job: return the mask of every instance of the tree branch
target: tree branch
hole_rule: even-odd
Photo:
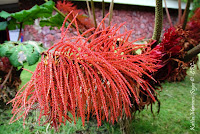
[[[200,44],[197,45],[197,46],[188,51],[184,58],[185,63],[186,62],[190,61],[193,57],[198,56],[196,55],[200,53]]]

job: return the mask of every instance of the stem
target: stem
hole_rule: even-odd
[[[20,40],[22,31],[23,22],[20,22],[20,29],[18,37],[18,42]]]
[[[158,42],[160,38],[162,29],[163,17],[162,1],[163,0],[156,0],[155,15],[155,19],[154,30],[153,34],[152,39],[157,41]],[[157,44],[156,42],[155,46]]]
[[[5,79],[1,85],[1,87],[0,85],[1,90],[6,83],[9,77],[10,76],[13,69],[13,67],[12,65]]]
[[[102,11],[103,19],[105,16],[105,4],[104,0],[102,0]]]
[[[115,0],[112,0],[111,4],[110,2],[109,15],[109,26],[110,26],[112,18],[113,13],[114,1]]]
[[[168,11],[166,0],[164,0],[165,6],[165,8],[167,16],[170,26],[171,28],[173,26],[169,12],[169,9]]]
[[[181,6],[181,0],[178,0],[178,23],[180,26],[181,22],[182,11]]]
[[[86,0],[87,7],[88,11],[89,17],[92,21],[92,19],[91,11],[88,0]]]
[[[187,0],[186,9],[185,7],[184,13],[182,17],[182,23],[183,21],[182,29],[184,30],[186,26],[188,18],[189,11],[190,5],[191,0]]]
[[[96,29],[97,27],[97,25],[95,13],[95,9],[93,0],[91,0],[91,6],[93,14],[93,19],[95,27]]]
[[[193,57],[198,56],[196,55],[200,53],[200,44],[198,44],[198,45],[188,51],[184,58],[185,63],[186,62],[190,61]]]

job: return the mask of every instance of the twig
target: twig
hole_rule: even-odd
[[[111,4],[110,2],[109,15],[109,26],[111,23],[113,13],[114,1],[115,0],[112,0]]]
[[[169,9],[168,11],[166,0],[164,0],[165,5],[165,9],[169,23],[171,27],[173,26],[169,12]]]
[[[91,0],[91,6],[93,15],[93,19],[95,27],[96,29],[97,27],[97,25],[95,13],[95,9],[93,0]]]
[[[4,88],[3,87],[6,83],[9,77],[10,76],[13,69],[13,67],[12,65],[5,79],[1,85],[0,88]]]

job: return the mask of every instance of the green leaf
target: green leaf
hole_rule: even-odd
[[[14,30],[18,28],[19,29],[20,28],[20,24],[16,22],[18,21],[17,20],[13,18],[9,21],[8,22],[8,29],[10,30]]]
[[[23,62],[19,62],[19,59],[20,61],[22,56],[20,55],[21,51],[20,50],[16,50],[15,53],[12,54],[9,58],[10,63],[15,67],[18,67],[23,65]],[[26,58],[25,56],[24,58]],[[20,56],[20,57],[19,58],[19,56]]]
[[[7,24],[7,22],[5,20],[4,22],[0,22],[0,30],[6,30]]]
[[[41,47],[42,43],[40,43],[33,41],[28,41],[23,43],[26,44],[26,48],[28,53],[26,53],[27,57],[27,59],[26,59],[28,63],[29,66],[35,64],[39,59],[40,53],[41,53],[45,50]]]
[[[42,27],[47,26],[56,27],[60,28],[62,26],[64,19],[64,17],[57,13],[57,14],[49,18],[44,20],[44,19],[40,21],[40,26]]]
[[[27,41],[29,42],[22,42],[24,43],[18,42],[9,42],[5,43],[0,46],[0,56],[5,56],[9,58],[10,62],[14,67],[18,67],[23,65],[24,62],[26,62],[29,64],[27,65],[32,65],[36,63],[39,59],[40,55],[40,53],[45,50],[41,47],[41,43],[36,42],[32,41]]]
[[[0,57],[8,57],[12,54],[8,53],[12,50],[13,47],[14,49],[14,44],[12,43],[6,42],[8,43],[3,43],[5,44],[0,45]]]
[[[0,17],[4,18],[5,19],[6,19],[11,16],[11,14],[5,11],[1,11],[0,13]]]
[[[44,4],[39,6],[37,5],[36,5],[30,9],[28,10],[23,10],[19,12],[11,14],[11,16],[17,20],[19,22],[27,23],[28,24],[33,24],[35,19],[40,18],[46,17],[50,17],[52,14],[54,4],[55,5],[53,1],[49,1]]]
[[[51,16],[52,16],[53,8],[54,5],[55,7],[55,3],[53,1],[49,1],[45,3],[44,4],[39,6],[37,5],[36,5],[30,9],[28,10],[22,10],[22,11],[10,14],[11,18],[12,17],[10,21],[9,19],[8,25],[8,29],[10,30],[18,28],[20,28],[20,25],[18,24],[22,23],[23,24],[22,27],[25,25],[30,25],[34,24],[35,19],[40,18],[47,18]],[[4,16],[6,17],[5,14]]]
[[[24,44],[33,46],[37,52],[41,53],[45,50],[42,48],[42,43],[33,41],[27,41],[22,43],[24,43]]]
[[[30,46],[26,48],[29,49],[29,52],[31,49],[31,53],[30,54],[26,53],[27,59],[26,58],[27,61],[29,66],[30,66],[36,63],[39,59],[40,54],[33,46]]]

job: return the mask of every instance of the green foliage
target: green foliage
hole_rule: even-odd
[[[181,0],[181,1],[186,3],[188,1],[186,0]]]
[[[200,0],[193,0],[192,10],[191,10],[189,14],[189,18],[193,16],[191,15],[193,15],[195,10],[198,8],[200,8]]]
[[[27,65],[32,65],[36,63],[39,60],[40,54],[43,50],[43,49],[40,45],[42,44],[37,42],[32,41],[28,41],[26,42],[22,42],[24,43],[18,42],[7,42],[1,45],[0,46],[0,57],[8,57],[11,64],[15,67],[23,66],[23,63],[26,62],[29,64]]]
[[[46,26],[56,27],[60,28],[62,25],[64,21],[64,17],[57,13],[58,14],[56,14],[52,16],[47,19],[43,19],[40,21],[40,25],[41,27]]]
[[[10,17],[12,18],[6,23],[8,23],[8,27],[10,30],[18,28],[21,28],[19,24],[23,24],[22,26],[26,25],[30,25],[34,24],[34,20],[38,18],[47,18],[51,16],[52,16],[53,8],[55,5],[56,4],[52,1],[49,1],[41,5],[40,6],[36,5],[30,9],[28,10],[23,10],[19,12],[13,13],[10,14],[4,11],[1,11],[0,13],[0,17],[4,18],[5,19],[9,18]],[[1,28],[4,30],[6,29]]]
[[[5,30],[7,26],[7,22],[3,21],[5,22],[0,22],[0,30]]]
[[[11,14],[11,16],[17,20],[17,21],[27,23],[29,24],[30,23],[29,21],[33,22],[35,19],[44,17],[48,17],[52,15],[53,8],[54,4],[52,1],[48,1],[50,2],[47,2],[40,6],[36,5],[30,9],[28,10],[22,10],[22,11]]]
[[[5,19],[6,19],[11,16],[11,14],[5,11],[1,11],[0,13],[0,17],[4,18]]]

